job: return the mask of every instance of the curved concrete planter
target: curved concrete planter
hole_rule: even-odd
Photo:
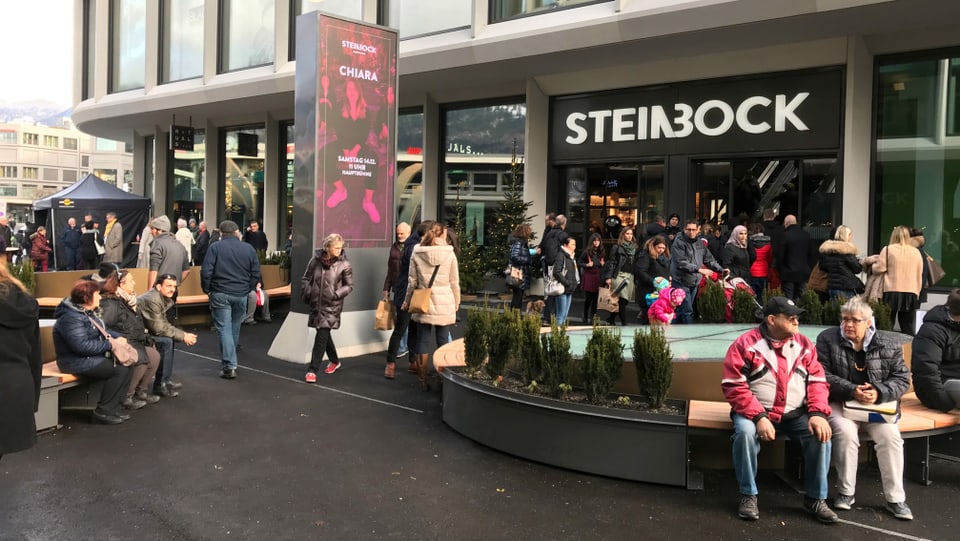
[[[638,481],[680,486],[687,485],[687,440],[686,401],[682,402],[684,414],[676,415],[635,411],[566,402],[489,387],[457,374],[455,369],[448,368],[440,373],[445,380],[443,388],[443,420],[452,428],[467,437],[495,449],[526,459],[587,473]]]

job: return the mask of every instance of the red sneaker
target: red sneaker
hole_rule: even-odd
[[[332,374],[337,371],[340,367],[342,363],[336,363],[330,362],[324,370],[325,374]]]
[[[307,372],[305,376],[305,381],[308,383],[316,383],[317,379],[317,374],[313,372]]]

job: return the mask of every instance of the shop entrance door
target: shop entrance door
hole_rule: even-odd
[[[594,232],[599,233],[605,243],[613,244],[624,227],[636,227],[640,229],[638,238],[642,240],[645,227],[657,214],[662,214],[664,205],[664,162],[648,163],[622,163],[581,166],[573,166],[566,168],[567,183],[569,189],[568,210],[570,221],[567,232],[583,233],[584,241]]]
[[[811,157],[807,158],[783,158],[727,159],[705,160],[694,162],[696,181],[695,193],[697,218],[703,221],[714,221],[726,231],[739,224],[761,222],[764,209],[774,209],[780,221],[787,215],[794,215],[813,238],[825,239],[830,229],[837,224],[840,217],[837,184],[836,157]]]

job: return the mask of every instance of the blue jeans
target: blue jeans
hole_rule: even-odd
[[[832,301],[836,300],[840,297],[842,297],[849,300],[856,296],[856,292],[851,290],[844,290],[828,289],[829,299]]]
[[[159,388],[160,384],[170,382],[173,371],[174,347],[174,342],[172,338],[161,336],[153,336],[156,348],[160,355],[160,364],[157,371],[154,382],[154,389]]]
[[[236,369],[238,364],[236,350],[239,339],[240,328],[246,315],[247,301],[247,295],[234,296],[223,293],[216,292],[209,295],[211,315],[219,337],[223,369]]]
[[[556,307],[556,316],[557,324],[561,325],[566,321],[572,302],[572,293],[566,293],[555,297]]]
[[[694,323],[694,304],[697,292],[697,286],[688,287],[683,285],[679,286],[686,294],[684,301],[676,308],[677,322],[683,324],[689,324]]]
[[[804,463],[804,478],[805,495],[809,498],[821,500],[827,498],[828,486],[827,476],[829,471],[832,445],[830,440],[822,443],[808,430],[809,416],[804,414],[796,418],[782,421],[773,425],[777,434],[786,434],[791,440],[800,442]],[[757,462],[760,446],[755,423],[751,420],[738,414],[733,414],[734,433],[732,437],[732,450],[734,467],[739,486],[739,490],[742,495],[757,495],[758,491],[756,486]]]

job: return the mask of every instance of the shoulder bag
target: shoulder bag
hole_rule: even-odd
[[[409,313],[416,314],[425,314],[429,312],[430,305],[431,291],[433,285],[440,265],[436,265],[426,288],[418,288],[413,291],[408,309]]]
[[[513,287],[519,287],[523,283],[524,277],[524,273],[523,268],[510,265],[509,264],[505,272],[506,277],[505,279],[506,285]]]
[[[102,326],[98,324],[94,318],[90,317],[91,322],[109,342],[111,346],[111,353],[113,358],[123,366],[134,366],[139,360],[139,355],[137,351],[132,345],[125,341],[121,341],[114,338],[106,332]]]
[[[942,279],[943,279],[946,273],[942,266],[937,261],[931,257],[927,256],[928,263],[927,270],[928,285],[933,286]]]
[[[559,296],[564,294],[565,289],[563,285],[554,277],[553,272],[554,266],[547,266],[547,275],[544,280],[544,292],[545,296]]]

